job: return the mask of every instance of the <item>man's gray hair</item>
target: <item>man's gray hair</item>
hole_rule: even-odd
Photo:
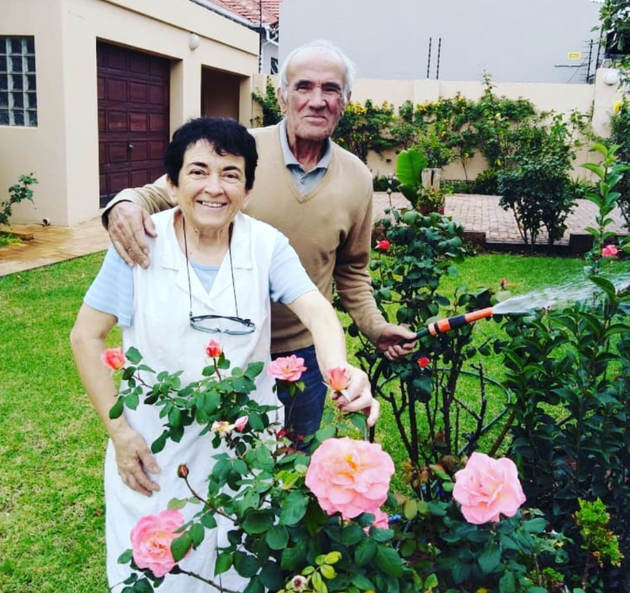
[[[289,65],[295,57],[304,52],[311,51],[326,51],[338,57],[344,67],[344,80],[343,95],[344,101],[348,100],[355,80],[356,70],[354,63],[346,56],[342,50],[329,41],[320,39],[305,44],[293,50],[286,58],[283,63],[279,73],[281,91],[284,98],[288,99],[288,83],[287,74]]]

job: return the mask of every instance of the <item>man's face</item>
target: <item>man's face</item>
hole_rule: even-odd
[[[346,106],[346,101],[343,96],[344,78],[344,66],[337,56],[328,51],[314,50],[297,55],[291,62],[287,72],[288,94],[286,100],[279,90],[279,101],[285,115],[289,140],[322,141],[331,136]]]

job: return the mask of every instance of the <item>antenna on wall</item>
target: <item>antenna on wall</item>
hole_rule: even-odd
[[[426,78],[428,79],[430,75],[431,54],[432,42],[432,37],[429,37],[428,54],[427,69]]]
[[[436,67],[436,80],[439,79],[440,60],[441,56],[441,36],[438,40],[437,64]]]

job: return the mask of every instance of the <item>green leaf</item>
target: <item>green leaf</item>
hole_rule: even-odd
[[[377,544],[369,538],[366,538],[358,544],[355,550],[355,560],[358,566],[365,566],[371,562],[374,558],[376,554],[377,550]]]
[[[611,300],[615,300],[616,296],[616,290],[614,285],[608,280],[599,276],[590,276],[590,280],[604,291]]]
[[[320,569],[321,573],[325,578],[330,580],[336,577],[336,573],[333,567],[329,565],[323,565]]]
[[[239,575],[246,578],[250,578],[257,574],[259,567],[255,557],[242,552],[238,551],[233,554],[233,564],[236,571]]]
[[[283,574],[278,565],[274,562],[268,561],[262,569],[260,573],[260,580],[267,590],[276,591],[282,589],[284,582]]]
[[[259,534],[267,532],[273,525],[273,514],[269,511],[264,510],[262,511],[255,511],[251,512],[247,515],[243,524],[243,529],[249,534]]]
[[[471,566],[462,562],[458,562],[453,566],[452,571],[453,579],[456,584],[460,584],[467,580],[471,573]]]
[[[394,536],[394,531],[391,529],[385,529],[372,527],[370,530],[370,535],[374,541],[379,543],[383,543],[391,540]]]
[[[281,567],[283,570],[292,571],[296,570],[306,558],[307,548],[307,541],[299,541],[293,548],[285,548],[282,553],[281,560]]]
[[[204,527],[200,524],[196,523],[191,528],[189,533],[194,546],[196,547],[200,545],[204,539],[205,533]]]
[[[183,559],[190,549],[192,545],[192,540],[189,532],[185,532],[179,537],[175,539],[171,543],[171,552],[176,563]]]
[[[227,571],[232,565],[232,554],[224,552],[218,554],[216,562],[215,567],[214,575],[217,576]]]
[[[428,162],[425,156],[415,149],[403,150],[398,156],[396,163],[396,176],[401,183],[412,188],[416,188],[420,186],[421,182],[421,174],[423,169],[427,167]]]
[[[172,407],[168,415],[170,425],[174,427],[179,427],[181,422],[181,413],[178,407]]]
[[[167,505],[167,509],[170,510],[178,510],[182,509],[186,506],[187,502],[187,499],[181,499],[173,498],[171,499],[170,499]]]
[[[498,544],[491,542],[485,545],[478,558],[478,562],[483,574],[486,575],[490,574],[496,570],[500,566],[501,558],[501,550]]]
[[[131,347],[126,351],[125,355],[128,361],[129,361],[134,364],[139,364],[142,359],[142,356],[138,350],[134,347]]]
[[[523,522],[523,526],[526,531],[530,533],[542,533],[546,528],[548,523],[546,519],[541,517],[529,520]]]
[[[297,490],[290,493],[285,500],[280,515],[280,523],[283,525],[294,525],[304,517],[309,503],[309,498],[300,491]]]
[[[252,362],[254,363],[249,363],[247,369],[245,373],[248,377],[252,379],[259,375],[262,371],[264,367],[264,363],[260,362]]]
[[[512,572],[506,572],[502,577],[499,582],[499,589],[500,593],[516,593],[516,584],[514,576]]]
[[[154,590],[148,579],[141,579],[134,584],[133,591],[136,593],[153,593]]]
[[[265,539],[268,546],[273,550],[281,550],[285,548],[288,542],[288,532],[284,526],[280,525],[276,525],[269,530],[266,535]]]
[[[430,574],[426,579],[424,583],[424,587],[425,589],[429,589],[437,587],[439,583],[438,580],[437,576],[434,574]]]
[[[122,415],[124,408],[123,402],[122,398],[118,398],[118,399],[114,405],[109,411],[109,418],[114,419],[118,418]]]
[[[165,447],[169,432],[165,430],[151,445],[151,452],[154,454],[161,452]]]
[[[402,561],[396,549],[379,546],[376,555],[376,565],[387,574],[394,577],[399,577],[403,575]]]
[[[418,513],[418,502],[414,499],[407,499],[403,505],[403,513],[406,519],[410,520],[410,521],[414,519]]]
[[[367,424],[367,420],[364,414],[360,413],[352,413],[349,418],[352,424],[357,428],[362,431],[366,430]]]
[[[205,514],[201,517],[200,521],[203,526],[208,529],[212,529],[217,527],[217,523],[215,518],[213,514],[211,512]]]
[[[347,546],[351,546],[356,544],[360,541],[365,537],[365,533],[359,526],[355,524],[351,524],[343,529],[341,532],[341,543]]]
[[[118,563],[123,564],[127,564],[131,561],[132,555],[133,554],[132,549],[128,549],[120,555],[117,561]]]

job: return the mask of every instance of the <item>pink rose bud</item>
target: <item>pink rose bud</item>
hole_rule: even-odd
[[[385,240],[382,240],[377,242],[377,249],[383,251],[387,251],[390,249],[391,245],[389,241]]]
[[[377,512],[382,504],[386,501],[391,477],[394,472],[394,465],[390,456],[384,452],[379,444],[345,438],[328,438],[316,449],[311,458],[305,480],[306,485],[316,497],[321,508],[330,515],[339,512],[344,520],[352,519],[363,513],[369,513],[379,516]]]
[[[423,369],[427,367],[430,363],[430,359],[427,357],[422,357],[418,359],[417,363],[420,369]]]
[[[189,474],[189,469],[186,464],[182,464],[178,466],[177,471],[177,476],[182,479],[186,478]]]
[[[216,358],[220,357],[222,353],[222,349],[221,345],[217,342],[215,340],[211,339],[208,345],[205,349],[206,355],[211,358]]]
[[[345,390],[348,386],[349,382],[349,378],[346,369],[342,367],[335,367],[327,370],[328,382],[328,386],[334,391],[341,392]]]
[[[618,255],[619,251],[616,246],[611,244],[603,248],[602,253],[602,257],[615,257]]]
[[[248,423],[248,416],[242,416],[237,419],[234,424],[234,428],[238,431],[241,432],[244,430]]]
[[[488,522],[498,522],[501,514],[510,517],[514,516],[526,499],[519,480],[516,465],[508,457],[495,460],[484,454],[475,452],[470,457],[464,469],[456,472],[453,493],[453,498],[461,504],[462,513],[468,522],[474,524],[482,524]]]
[[[116,348],[111,348],[107,349],[102,353],[100,358],[102,363],[106,366],[114,370],[117,370],[123,367],[126,361],[121,346]]]
[[[170,572],[177,563],[174,561],[171,550],[171,542],[181,535],[177,530],[184,525],[184,518],[179,510],[165,510],[155,515],[148,515],[141,518],[132,530],[130,536],[134,562],[140,569],[149,569],[155,577],[160,578]]]
[[[275,378],[275,379],[290,382],[295,382],[299,380],[303,372],[308,369],[304,366],[304,358],[299,358],[294,354],[287,357],[280,357],[271,362],[267,369],[267,374]]]

